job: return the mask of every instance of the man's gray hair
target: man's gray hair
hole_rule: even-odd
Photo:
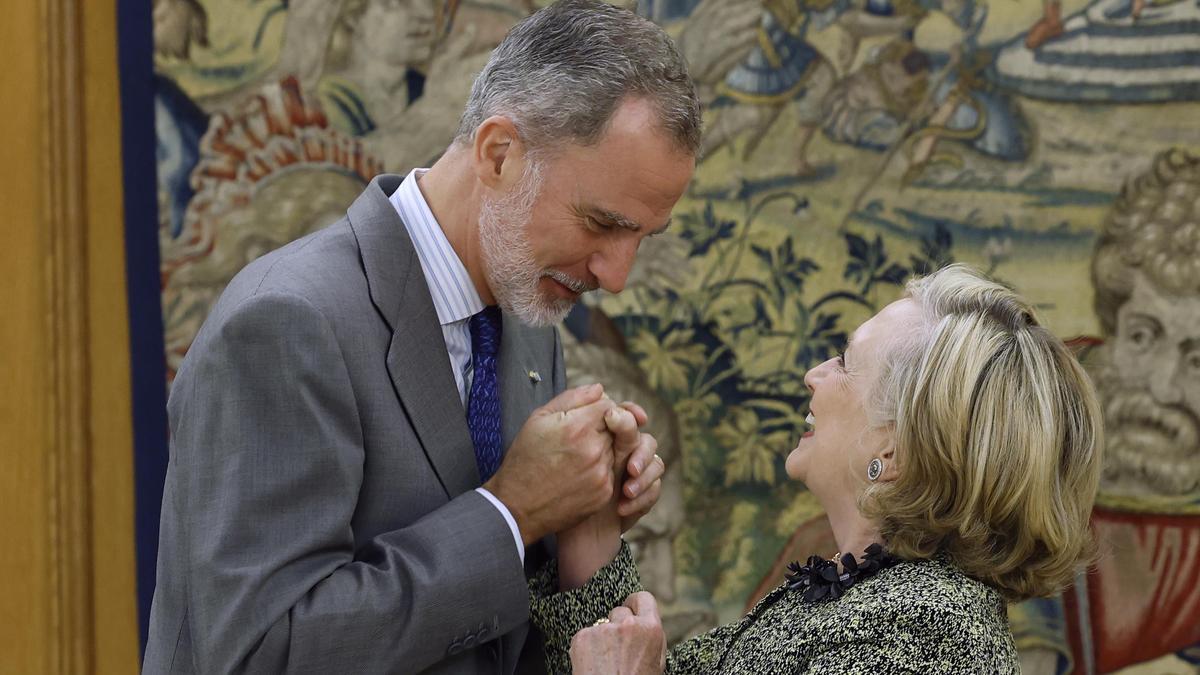
[[[599,141],[621,102],[630,96],[645,97],[655,105],[662,128],[680,149],[694,156],[699,149],[701,126],[699,102],[684,60],[668,35],[660,27],[628,10],[596,0],[561,0],[521,21],[506,35],[474,82],[455,140],[472,143],[477,128],[489,117],[500,114],[512,120],[523,142],[535,153],[551,151],[565,140],[588,146]]]

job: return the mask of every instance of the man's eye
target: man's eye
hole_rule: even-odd
[[[1194,350],[1185,355],[1185,365],[1189,374],[1200,374],[1200,351]]]
[[[1134,329],[1131,333],[1130,339],[1136,346],[1143,347],[1149,346],[1154,341],[1154,335],[1152,330],[1144,327]]]

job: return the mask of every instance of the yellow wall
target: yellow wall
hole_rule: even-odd
[[[37,162],[41,128],[38,119],[39,59],[27,40],[38,29],[37,6],[32,3],[13,3],[0,26],[0,78],[0,86],[9,98],[4,124],[7,152],[23,161],[0,162],[0,201],[9,215],[4,224],[4,246],[0,247],[0,268],[5,269],[5,318],[0,323],[0,350],[8,375],[0,392],[0,427],[4,435],[0,489],[0,531],[6,540],[0,550],[0,590],[6,602],[0,603],[0,669],[13,672],[43,672],[46,668],[46,654],[42,646],[50,627],[49,610],[50,579],[46,573],[45,531],[49,504],[44,491],[45,400],[48,395],[42,371],[46,359],[41,324],[45,290],[40,268],[45,239],[37,226],[41,215],[37,189],[38,171],[25,162]]]
[[[0,127],[5,149],[0,165],[0,242],[0,276],[4,300],[0,332],[0,483],[0,673],[137,672],[137,638],[133,520],[133,489],[127,313],[125,301],[115,0],[41,0],[7,4],[0,30],[0,88],[7,99]]]

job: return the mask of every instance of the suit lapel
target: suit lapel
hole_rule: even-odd
[[[546,394],[552,389],[551,373],[533,351],[533,347],[540,342],[530,334],[534,331],[506,312],[503,316],[503,329],[498,370],[502,417],[502,433],[503,445],[507,450],[527,419],[530,412],[551,397]]]
[[[544,353],[545,340],[538,340],[538,330],[527,327],[506,312],[503,316],[503,328],[498,369],[498,379],[502,418],[502,443],[507,451],[533,409],[551,398],[553,394],[553,363],[546,363],[544,355],[539,360],[538,353]],[[544,671],[544,654],[543,637],[533,624],[527,624],[504,635],[501,640],[501,654],[505,672],[531,673]],[[526,576],[530,576],[546,564],[549,557],[544,540],[527,547],[525,561]]]
[[[386,359],[387,370],[402,407],[447,495],[451,498],[479,486],[480,480],[466,418],[451,369],[442,331],[417,255],[402,221],[387,197],[400,185],[402,178],[393,174],[376,177],[350,208],[348,216],[359,246],[373,304],[394,334]]]
[[[387,358],[389,376],[429,459],[448,494],[451,498],[477,487],[481,483],[465,413],[451,370],[443,335],[427,291],[423,291],[428,309],[414,318],[408,330],[409,319],[396,331]]]

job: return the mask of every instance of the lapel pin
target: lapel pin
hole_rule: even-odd
[[[542,379],[538,371],[533,370],[529,370],[527,374],[531,382],[536,383],[541,383]]]

